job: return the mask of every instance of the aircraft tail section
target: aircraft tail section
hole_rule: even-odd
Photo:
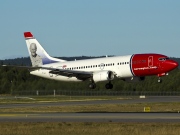
[[[59,62],[64,62],[65,60],[54,58],[48,55],[48,54],[41,45],[32,34],[31,32],[24,32],[24,35],[27,46],[31,61],[33,67],[39,67],[43,65],[48,64]]]

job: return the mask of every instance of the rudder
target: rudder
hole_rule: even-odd
[[[65,60],[54,58],[48,55],[48,54],[36,39],[36,37],[35,39],[31,32],[24,32],[24,35],[27,46],[31,61],[33,67],[41,67],[42,65],[54,63],[59,62],[64,62]]]

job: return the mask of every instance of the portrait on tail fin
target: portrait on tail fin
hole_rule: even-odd
[[[37,47],[35,43],[31,43],[30,46],[30,48],[29,49],[31,54],[30,57],[32,64],[33,67],[37,67],[43,65],[41,55],[40,57],[37,53]]]

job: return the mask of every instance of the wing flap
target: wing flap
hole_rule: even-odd
[[[58,69],[50,68],[42,67],[43,69],[52,70],[48,72],[52,74],[56,74],[69,77],[75,77],[80,80],[85,80],[90,78],[90,76],[91,78],[93,73],[92,72],[88,72],[82,71],[72,70]]]

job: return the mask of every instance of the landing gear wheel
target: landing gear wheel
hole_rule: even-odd
[[[96,84],[94,83],[90,83],[89,86],[90,89],[95,89],[96,88]]]
[[[113,88],[113,84],[109,83],[108,83],[105,85],[106,89],[112,89]]]
[[[160,77],[158,80],[158,83],[162,83],[162,79]]]

